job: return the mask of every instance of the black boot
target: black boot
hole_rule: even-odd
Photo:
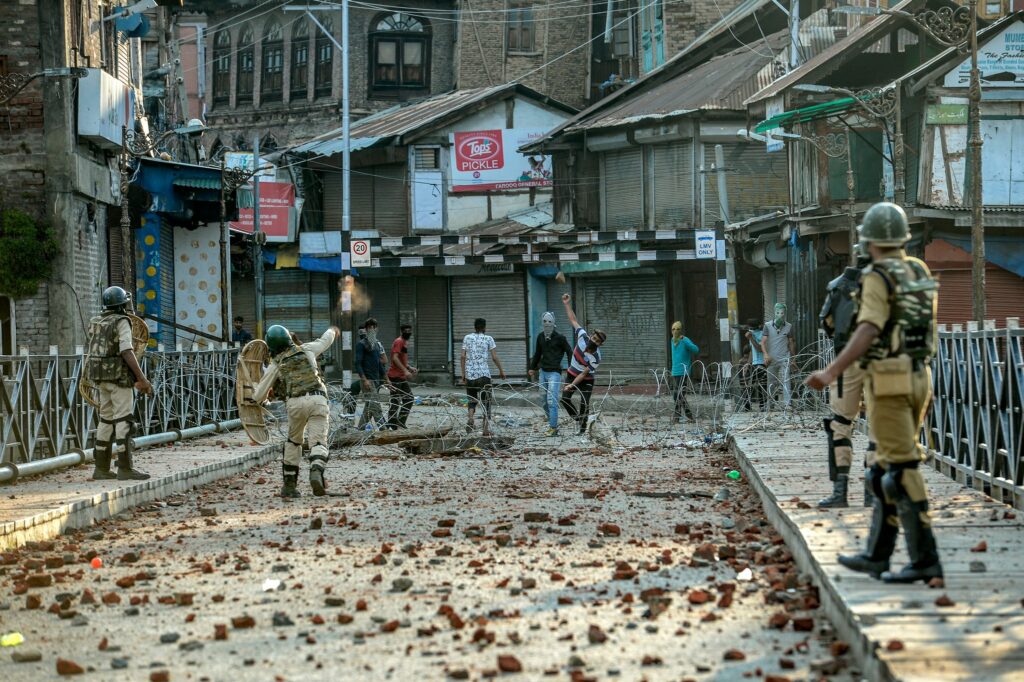
[[[110,471],[111,457],[110,443],[96,443],[94,447],[94,471],[92,475],[92,480],[109,480],[116,479],[117,475]]]
[[[935,538],[930,525],[926,525],[922,516],[927,514],[927,502],[914,502],[908,497],[904,497],[896,503],[901,524],[904,530],[906,543],[911,562],[898,572],[886,572],[882,574],[882,580],[887,583],[899,583],[903,584],[943,577],[943,570],[939,560]]]
[[[118,469],[117,480],[148,480],[150,475],[133,469],[133,445],[131,433],[123,440],[123,447],[122,451],[118,453]]]
[[[315,466],[311,466],[309,473],[309,480],[312,491],[315,496],[322,496],[326,495],[326,484],[324,480],[324,471],[322,467]]]
[[[820,508],[845,508],[849,506],[847,499],[849,473],[838,473],[834,482],[832,495],[821,500],[816,504]]]
[[[889,570],[890,564],[890,558],[894,550],[899,530],[896,516],[897,512],[895,505],[884,504],[884,498],[875,497],[873,501],[873,510],[871,526],[865,552],[857,555],[840,555],[837,560],[841,565],[855,571],[867,573],[873,577],[879,578],[881,574]]]
[[[840,564],[849,569],[855,571],[869,574],[873,578],[877,579],[889,570],[890,564],[888,559],[873,562],[867,554],[859,554],[857,555],[839,555],[837,559]]]
[[[297,489],[298,467],[295,466],[283,465],[283,486],[280,495],[283,498],[299,498],[300,494]]]

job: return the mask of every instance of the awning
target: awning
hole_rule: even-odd
[[[1024,245],[1018,237],[987,235],[984,237],[985,247],[985,259],[991,263],[1024,278]],[[958,236],[947,236],[947,233],[941,233],[941,238],[966,252],[971,253],[972,247],[970,238]]]
[[[207,177],[178,177],[173,180],[173,185],[176,186],[200,189],[216,190],[220,190],[221,186],[221,181],[220,177],[213,178]]]
[[[784,112],[759,123],[755,129],[755,133],[761,133],[793,124],[807,122],[831,117],[844,113],[857,106],[855,98],[844,98],[838,100]]]

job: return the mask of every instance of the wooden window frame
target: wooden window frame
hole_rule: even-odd
[[[290,82],[291,99],[304,99],[308,97],[310,56],[308,23],[298,24],[292,35],[291,43]],[[296,86],[300,78],[302,82],[301,86]],[[304,55],[304,59],[299,59],[300,54]]]
[[[261,75],[260,98],[261,102],[279,102],[283,100],[284,80],[284,49],[283,34],[280,24],[268,26],[263,33],[261,56]],[[272,30],[276,30],[276,37],[273,37]],[[276,61],[276,68],[273,62]]]
[[[536,54],[536,24],[534,19],[532,2],[514,2],[509,5],[509,12],[506,31],[506,54]]]

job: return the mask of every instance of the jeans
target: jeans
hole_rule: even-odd
[[[678,421],[685,413],[686,419],[693,419],[693,415],[686,398],[687,391],[690,390],[690,378],[685,375],[680,376],[671,376],[671,382],[674,398],[674,418]]]
[[[768,377],[768,388],[767,392],[770,399],[774,399],[777,388],[781,383],[784,406],[788,408],[791,404],[790,369],[790,358],[786,358],[774,359],[767,369]]]
[[[379,394],[379,389],[383,381],[370,378],[371,389],[367,390],[364,385],[361,390],[364,397],[364,409],[357,426],[360,429],[364,428],[367,424],[372,422],[379,423],[383,421],[383,413],[381,405],[381,398]]]
[[[547,415],[548,415],[549,427],[555,429],[558,425],[558,408],[561,391],[562,376],[561,371],[550,371],[540,370],[540,379],[541,389],[544,395]]]
[[[411,410],[414,400],[409,382],[405,380],[392,379],[392,383],[388,419],[388,424],[392,429],[405,428],[408,416]]]

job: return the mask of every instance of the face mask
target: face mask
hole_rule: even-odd
[[[586,352],[593,354],[597,351],[598,347],[597,344],[591,341],[587,344],[586,348]]]
[[[545,320],[542,324],[543,333],[548,339],[553,334],[555,327],[554,323]]]
[[[412,334],[411,332],[404,332],[400,335],[402,339],[407,341],[411,338]]]
[[[372,344],[377,342],[377,330],[368,330],[366,334],[367,341]]]

